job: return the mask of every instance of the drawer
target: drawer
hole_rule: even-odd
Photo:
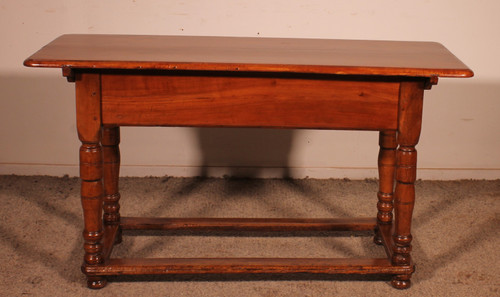
[[[397,126],[399,83],[390,81],[366,81],[333,79],[328,77],[311,78],[295,77],[246,76],[202,75],[165,75],[103,74],[101,78],[102,102],[102,124],[145,126],[235,127],[303,128],[318,129],[352,129],[375,130],[396,130]]]

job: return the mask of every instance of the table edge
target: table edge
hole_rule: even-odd
[[[123,61],[83,61],[61,60],[42,60],[29,57],[24,61],[23,65],[29,67],[58,68],[63,68],[87,70],[170,70],[217,71],[244,72],[269,72],[325,74],[338,75],[368,75],[391,76],[430,77],[465,78],[474,77],[474,72],[468,68],[464,69],[439,69],[417,68],[382,67],[364,66],[336,66],[285,64],[257,64],[223,63],[183,62],[167,62]]]

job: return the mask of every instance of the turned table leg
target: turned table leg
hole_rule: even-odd
[[[421,125],[424,86],[423,82],[401,82],[398,129],[398,133],[397,137],[398,147],[396,155],[396,184],[394,202],[394,208],[395,212],[393,242],[394,240],[392,261],[393,265],[412,265],[410,254],[412,237],[411,232],[411,222],[415,199],[415,190],[417,155],[415,147],[419,140]],[[395,288],[404,289],[409,288],[411,274],[393,276],[392,284]]]
[[[102,130],[102,139],[101,141],[103,149],[103,169],[104,191],[104,204],[103,208],[104,212],[103,220],[105,225],[119,225],[120,221],[120,215],[119,211],[120,207],[119,202],[120,198],[119,189],[119,178],[120,156],[119,148],[120,136],[120,130],[118,126],[104,126]],[[122,239],[121,234],[121,229],[118,229],[115,241],[115,243],[120,243]]]
[[[385,224],[391,224],[393,217],[393,197],[395,172],[396,154],[397,143],[396,138],[396,131],[381,131],[379,134],[379,144],[380,148],[378,158],[379,186],[379,190],[377,195],[378,199],[377,207],[378,211],[377,216],[377,225]],[[381,235],[378,230],[376,230],[374,240],[375,243],[381,245],[382,241]]]
[[[102,179],[103,175],[102,164],[101,131],[100,90],[100,76],[97,74],[78,74],[76,77],[76,98],[77,120],[77,127],[79,138],[82,143],[80,150],[81,201],[83,210],[84,222],[84,229],[83,233],[84,243],[84,260],[83,267],[90,266],[95,266],[103,263],[103,247],[101,241],[103,237],[102,211],[103,201],[103,188]],[[98,276],[87,276],[87,287],[96,289],[106,286],[106,278]]]

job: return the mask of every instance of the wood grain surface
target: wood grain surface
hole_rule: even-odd
[[[102,120],[104,125],[137,126],[186,126],[209,127],[258,127],[336,129],[363,129],[372,130],[397,128],[397,119],[399,84],[395,82],[349,81],[341,80],[262,77],[228,77],[216,75],[194,76],[143,75],[102,74]]]
[[[471,77],[474,73],[441,44],[432,42],[375,41],[357,40],[266,38],[179,36],[100,35],[81,35],[76,34],[60,36],[27,59],[23,64],[34,67],[56,67],[111,69],[164,69],[277,72],[323,73],[330,74],[406,76],[433,77]]]

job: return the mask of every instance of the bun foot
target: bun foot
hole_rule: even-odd
[[[87,284],[88,288],[93,289],[100,289],[105,287],[107,283],[107,282],[106,278],[102,277],[88,277],[87,280]]]
[[[410,279],[411,275],[398,275],[394,276],[391,282],[392,286],[397,289],[407,289],[410,287],[411,283]]]

